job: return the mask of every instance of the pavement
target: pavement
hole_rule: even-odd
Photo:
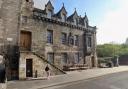
[[[0,89],[6,89],[6,84],[4,83],[0,83]]]
[[[42,78],[32,79],[24,81],[11,81],[7,82],[7,89],[42,89],[54,86],[67,84],[70,83],[83,80],[88,79],[89,79],[105,75],[115,73],[121,72],[128,71],[128,66],[119,66],[121,67],[105,68],[98,68],[90,69],[79,71],[67,72],[67,74],[54,76],[51,76],[49,80],[45,79],[47,78]]]

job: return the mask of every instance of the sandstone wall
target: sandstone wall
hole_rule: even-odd
[[[32,66],[33,64],[32,68],[33,72],[33,77],[35,77],[36,73],[37,70],[37,77],[46,77],[47,76],[45,70],[45,66],[46,68],[47,63],[45,62],[40,58],[35,55],[32,54],[34,53],[29,53],[25,52],[27,53],[21,53],[20,59],[19,70],[19,79],[26,79],[26,60],[28,60],[32,59]],[[58,71],[53,67],[50,65],[48,65],[50,69],[50,72],[51,76],[55,75],[64,74]]]
[[[55,58],[54,62],[56,66],[57,65],[61,67],[62,66],[61,63],[62,59],[61,61],[61,53],[66,53],[68,54],[69,62],[72,63],[70,62],[74,61],[74,53],[75,53],[79,52],[80,54],[80,60],[81,58],[80,63],[84,64],[83,63],[84,58],[83,49],[83,39],[82,37],[84,33],[85,32],[77,29],[73,29],[69,27],[65,26],[63,26],[53,23],[43,21],[39,20],[35,20],[31,18],[30,20],[28,17],[27,23],[23,23],[21,29],[23,31],[28,31],[32,33],[32,51],[37,52],[40,54],[44,55],[47,60],[47,53],[52,52],[53,52],[55,57],[54,60]],[[68,36],[70,32],[71,32],[73,36],[76,35],[78,35],[80,39],[79,40],[79,46],[70,46],[67,44],[68,45],[63,45],[61,42],[61,34],[62,32],[67,33],[67,37]],[[48,44],[47,41],[47,30],[53,30],[53,44]]]
[[[1,12],[0,10],[1,15],[2,23],[1,25],[3,26],[1,26],[3,30],[3,32],[0,32],[0,35],[2,33],[4,37],[5,44],[16,44],[18,40],[19,36],[18,38],[19,30],[19,23],[20,9],[20,2],[21,4],[20,0],[3,0]],[[12,42],[8,42],[7,39],[10,38],[12,39]],[[1,4],[2,0],[0,2]]]

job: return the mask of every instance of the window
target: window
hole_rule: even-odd
[[[62,22],[65,22],[66,20],[66,15],[64,13],[62,16]]]
[[[54,63],[54,54],[52,53],[48,53],[47,55],[47,59],[50,63]]]
[[[91,37],[88,37],[88,38],[87,42],[88,40],[87,44],[89,48],[90,47],[92,46],[92,42],[90,41],[92,41]]]
[[[53,43],[53,31],[51,30],[47,30],[47,43]]]
[[[74,45],[74,40],[72,35],[70,38],[70,44],[73,45]]]
[[[77,21],[78,22],[76,17],[74,20],[74,24],[77,25]]]
[[[66,44],[67,40],[67,34],[66,33],[62,33],[61,37],[62,35],[61,40],[62,44]]]
[[[48,9],[47,18],[50,18],[51,20],[52,13],[52,12],[53,11],[49,10]]]
[[[27,16],[22,16],[22,23],[25,24],[27,23]]]
[[[79,63],[79,53],[75,53],[74,59],[75,57],[75,62],[76,64]]]
[[[72,35],[70,38],[69,36],[69,43],[70,45],[74,45],[74,40]]]
[[[74,36],[75,46],[78,46],[79,44],[79,39],[78,35],[76,35]]]
[[[71,45],[74,45],[74,36],[73,38],[72,33],[69,33],[68,39],[68,43]]]
[[[67,53],[62,53],[62,61],[61,59],[62,64],[67,64]]]

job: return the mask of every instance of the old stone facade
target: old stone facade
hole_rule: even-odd
[[[44,70],[46,65],[49,65],[51,72],[52,75],[61,74],[65,72],[63,70],[77,69],[82,68],[87,68],[97,67],[96,45],[96,27],[89,26],[89,22],[87,16],[82,17],[78,15],[76,9],[73,14],[69,16],[67,16],[67,12],[64,5],[62,7],[57,13],[54,12],[54,8],[49,0],[45,7],[45,9],[43,10],[36,8],[33,7],[34,3],[32,0],[4,0],[2,1],[4,2],[0,1],[0,5],[2,9],[0,9],[0,28],[1,44],[8,45],[15,45],[19,47],[19,52],[20,56],[17,60],[18,69],[14,68],[10,69],[9,73],[13,76],[17,76],[21,79],[23,79],[27,77],[40,77],[45,76],[45,72]]]

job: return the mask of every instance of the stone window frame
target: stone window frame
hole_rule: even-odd
[[[79,35],[75,35],[74,38],[74,44],[75,46],[79,46]]]
[[[74,18],[74,25],[78,25],[78,18]]]
[[[52,17],[52,10],[48,9],[47,14],[47,18],[51,19]]]
[[[62,22],[66,22],[66,14],[62,13],[61,19],[62,17]]]
[[[78,52],[74,53],[74,60],[75,58],[74,63],[77,64],[78,64],[80,60],[80,54],[81,53]]]
[[[64,53],[61,53],[61,64],[64,65],[68,63],[68,55],[65,51]]]
[[[66,44],[67,42],[67,34],[63,32],[61,34],[61,42],[62,44]]]
[[[28,22],[28,17],[26,16],[22,16],[22,23],[25,24]]]
[[[87,38],[87,45],[88,47],[92,47],[92,37],[90,36],[88,37]]]
[[[53,30],[49,30],[48,28],[47,33],[47,43],[53,44]]]
[[[68,38],[68,44],[70,45],[74,45],[74,37],[70,31]]]
[[[48,52],[47,55],[47,61],[53,64],[54,64],[54,53],[52,52]]]

